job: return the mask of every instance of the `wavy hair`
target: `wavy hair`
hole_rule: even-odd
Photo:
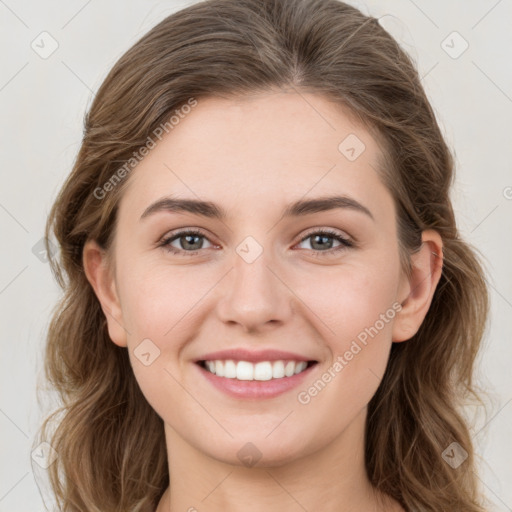
[[[459,236],[449,195],[454,176],[454,162],[412,60],[374,18],[336,0],[203,0],[167,17],[148,32],[119,59],[101,85],[84,119],[83,139],[76,160],[49,213],[45,239],[55,238],[60,248],[60,257],[50,257],[51,270],[64,292],[49,325],[45,350],[45,377],[61,398],[60,408],[45,420],[38,434],[58,452],[58,458],[48,469],[51,486],[62,512],[153,512],[169,482],[163,422],[145,399],[135,379],[126,349],[116,346],[109,337],[104,314],[83,270],[82,253],[85,241],[92,238],[108,251],[115,235],[117,207],[128,179],[124,179],[99,201],[97,192],[146,142],[149,136],[192,98],[227,97],[283,87],[320,94],[342,106],[377,138],[382,148],[382,161],[378,170],[395,201],[403,269],[409,269],[409,255],[420,247],[422,230],[436,229],[443,240],[443,269],[431,306],[418,332],[406,343],[394,343],[382,382],[368,406],[364,461],[371,484],[395,499],[408,511],[483,511],[474,471],[475,459],[469,428],[461,407],[477,396],[473,381],[474,363],[485,329],[488,312],[488,292],[481,264],[475,250]],[[443,451],[456,441],[469,457],[455,469],[443,459]]]

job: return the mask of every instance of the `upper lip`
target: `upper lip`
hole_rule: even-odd
[[[229,360],[254,362],[286,360],[301,361],[313,361],[314,359],[310,358],[291,352],[270,349],[255,351],[241,348],[239,349],[231,349],[213,352],[204,355],[196,359],[195,362],[217,360]]]

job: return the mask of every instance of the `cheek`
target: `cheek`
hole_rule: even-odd
[[[177,276],[171,274],[170,269],[159,269],[154,267],[138,272],[136,268],[132,268],[131,280],[125,281],[125,294],[123,302],[123,317],[127,319],[129,327],[128,345],[129,355],[135,377],[142,392],[148,402],[159,416],[163,418],[173,410],[185,411],[190,405],[180,383],[183,379],[180,364],[180,355],[190,338],[190,334],[187,329],[194,317],[194,305],[205,292],[198,289],[191,289],[184,293],[183,284]]]
[[[314,287],[310,283],[297,293],[315,314],[315,324],[327,349],[327,360],[323,362],[322,371],[301,390],[305,393],[302,402],[298,396],[299,403],[316,403],[312,407],[329,408],[341,400],[353,414],[366,405],[375,392],[385,371],[391,346],[392,328],[399,306],[396,301],[397,280],[399,275],[398,265],[389,264],[385,270],[377,265],[353,265],[336,271],[329,275],[316,275]]]
[[[184,393],[177,381],[183,381],[182,372],[189,363],[182,355],[189,342],[197,333],[197,326],[201,324],[201,301],[218,280],[210,271],[197,267],[173,266],[158,264],[132,265],[128,268],[120,269],[119,275],[123,277],[123,288],[121,292],[123,316],[128,332],[128,350],[134,374],[144,395],[159,415],[174,402],[177,406]]]
[[[290,286],[308,309],[313,312],[316,320],[309,314],[308,316],[326,340],[330,340],[329,346],[337,352],[346,350],[347,342],[360,336],[364,342],[364,332],[376,325],[377,329],[384,337],[389,336],[395,311],[392,307],[395,302],[399,275],[398,262],[391,259],[380,258],[388,264],[364,261],[310,271],[306,274],[289,277]],[[308,310],[304,308],[304,314]]]
[[[161,343],[167,343],[170,339],[175,338],[191,321],[202,300],[218,279],[211,272],[204,268],[185,266],[172,266],[159,263],[155,264],[133,266],[126,274],[122,296],[123,317],[131,334],[137,337],[153,337]]]

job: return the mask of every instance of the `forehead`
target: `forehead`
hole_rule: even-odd
[[[226,209],[258,206],[263,210],[274,205],[283,205],[307,195],[315,196],[332,194],[334,188],[338,192],[352,195],[362,202],[371,203],[387,192],[380,181],[377,171],[381,151],[376,140],[341,107],[318,94],[274,91],[229,98],[213,97],[199,100],[189,113],[180,116],[179,121],[145,157],[129,175],[129,185],[121,202],[121,209],[140,216],[149,203],[167,194],[211,200],[224,204]]]

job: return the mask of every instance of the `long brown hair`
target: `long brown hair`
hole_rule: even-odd
[[[133,374],[126,349],[116,346],[109,338],[105,317],[84,272],[81,255],[86,239],[93,239],[108,250],[115,234],[117,206],[129,177],[106,190],[105,186],[162,125],[182,106],[205,97],[237,95],[281,87],[318,93],[340,104],[379,139],[384,151],[379,173],[395,199],[403,265],[407,271],[408,255],[418,247],[422,230],[436,229],[443,238],[443,272],[426,317],[417,334],[405,343],[393,344],[388,366],[380,386],[369,404],[366,429],[366,468],[372,485],[399,501],[406,510],[478,512],[483,510],[475,479],[472,440],[460,409],[474,394],[473,365],[484,331],[489,301],[483,271],[474,250],[459,237],[449,195],[455,166],[412,61],[376,20],[337,0],[205,0],[171,15],[152,29],[119,59],[100,87],[85,118],[83,140],[76,161],[49,214],[45,237],[57,239],[61,256],[50,258],[51,268],[64,293],[52,317],[46,345],[45,376],[61,397],[62,407],[44,421],[40,434],[58,452],[58,459],[48,468],[51,485],[61,510],[68,512],[153,512],[169,481],[163,422],[143,397]],[[451,447],[452,453],[468,455],[458,467],[448,463],[445,451]]]

